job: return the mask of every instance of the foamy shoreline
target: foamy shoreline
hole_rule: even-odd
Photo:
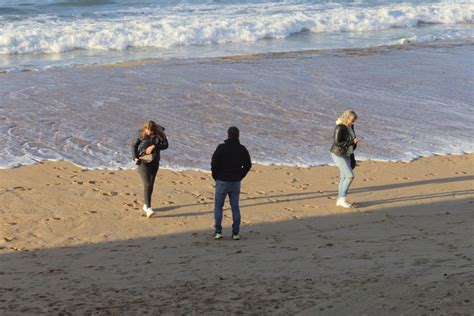
[[[156,217],[148,219],[141,212],[141,181],[136,171],[85,170],[66,162],[48,162],[0,171],[0,311],[3,315],[70,312],[103,314],[112,313],[200,314],[276,314],[281,315],[348,314],[469,314],[473,309],[474,284],[472,239],[474,191],[474,155],[426,157],[409,163],[385,162],[362,162],[356,170],[356,178],[349,197],[358,207],[350,210],[335,207],[338,172],[336,167],[326,166],[307,168],[256,165],[242,184],[241,206],[242,218],[241,241],[235,242],[229,239],[230,210],[225,208],[223,241],[212,240],[213,206],[213,181],[208,173],[192,171],[180,172],[165,170],[159,171],[153,199]]]
[[[331,145],[335,118],[349,107],[360,115],[356,133],[364,139],[356,154],[360,160],[368,159],[404,161],[435,154],[460,154],[474,150],[470,136],[472,129],[470,115],[473,96],[470,86],[472,73],[467,65],[472,64],[473,45],[436,46],[382,51],[345,51],[340,54],[297,53],[231,58],[184,61],[164,61],[145,65],[133,64],[126,66],[69,68],[27,73],[14,73],[0,76],[0,94],[2,101],[0,112],[0,142],[5,144],[0,153],[0,166],[5,167],[28,164],[43,160],[69,160],[82,167],[111,169],[132,168],[129,145],[145,120],[152,119],[165,126],[170,142],[170,148],[163,153],[163,166],[175,169],[208,169],[210,158],[217,145],[222,142],[229,125],[237,125],[241,131],[241,141],[249,150],[255,163],[308,166],[332,163],[328,150]],[[429,122],[420,131],[420,117]]]
[[[69,160],[40,160],[30,164],[20,164],[7,167],[0,167],[0,170],[15,169],[38,164],[51,163],[69,163],[80,169],[89,170],[114,171],[123,171],[136,170],[136,166],[134,163],[130,163],[131,166],[126,166],[114,168],[92,167],[88,167],[77,164]],[[465,152],[461,153],[436,153],[426,156],[421,156],[408,160],[394,160],[372,159],[361,159],[357,157],[357,162],[360,163],[374,162],[383,163],[410,163],[422,159],[435,157],[472,155],[474,152]],[[335,163],[326,163],[314,165],[303,165],[279,163],[267,163],[256,161],[252,161],[253,165],[265,167],[274,167],[297,168],[307,169],[328,166],[335,166]],[[165,161],[161,161],[160,170],[166,170],[174,172],[197,172],[210,173],[210,166],[208,169],[204,169],[188,167],[173,167],[168,165]]]

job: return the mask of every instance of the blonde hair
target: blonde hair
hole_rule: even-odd
[[[166,137],[164,132],[163,128],[154,122],[155,121],[150,120],[150,121],[145,122],[141,130],[140,131],[140,137],[143,138],[146,136],[147,136],[146,131],[150,131],[150,135],[156,135],[163,139]]]
[[[351,119],[354,121],[356,120],[358,116],[357,115],[353,110],[346,110],[339,116],[338,121],[339,122],[343,124],[347,124],[347,121]]]

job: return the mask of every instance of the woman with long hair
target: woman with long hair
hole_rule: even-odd
[[[157,173],[159,169],[160,157],[160,151],[168,148],[168,141],[163,127],[157,124],[153,121],[147,121],[140,130],[138,138],[134,142],[132,146],[132,154],[134,162],[138,165],[138,171],[142,179],[144,187],[144,203],[143,210],[146,214],[147,217],[151,217],[154,212],[151,206],[151,198],[153,191],[154,184]]]
[[[352,207],[352,204],[347,201],[347,194],[354,177],[353,169],[354,165],[351,161],[351,155],[353,158],[353,152],[357,144],[360,140],[360,138],[356,136],[353,127],[354,123],[357,119],[357,114],[351,110],[347,110],[340,115],[336,122],[336,126],[334,130],[334,141],[330,151],[333,160],[338,167],[340,172],[340,177],[338,193],[338,197],[336,205],[346,208]]]

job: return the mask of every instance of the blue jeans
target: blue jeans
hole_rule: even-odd
[[[339,197],[346,197],[350,186],[354,178],[354,174],[352,168],[351,169],[350,157],[340,157],[335,155],[331,153],[332,157],[333,160],[338,167],[340,172],[340,177],[339,188],[338,193]]]
[[[241,221],[239,205],[240,188],[241,184],[240,181],[236,182],[227,182],[218,180],[216,181],[215,196],[215,232],[222,232],[222,227],[223,207],[225,199],[227,195],[229,196],[232,213],[233,222],[232,229],[232,233],[239,233],[240,229],[240,223]]]

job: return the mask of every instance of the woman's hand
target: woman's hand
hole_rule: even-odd
[[[151,154],[155,148],[155,145],[150,145],[150,146],[146,148],[145,153],[147,154]]]
[[[361,138],[357,137],[354,138],[354,143],[357,144],[360,142]]]

